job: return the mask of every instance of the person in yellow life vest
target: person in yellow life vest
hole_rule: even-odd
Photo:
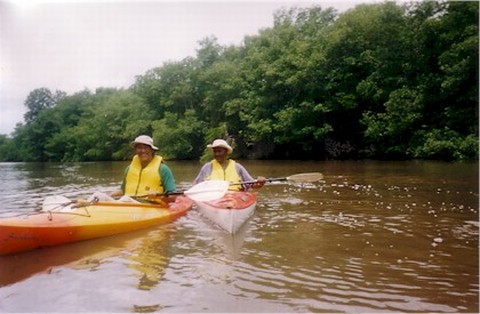
[[[121,187],[121,189],[113,192],[109,196],[116,197],[124,195],[129,196],[152,195],[174,192],[176,188],[174,177],[169,167],[164,163],[163,158],[155,153],[159,148],[154,145],[153,140],[150,136],[144,135],[140,135],[131,143],[135,150],[135,154],[130,165],[126,167]]]
[[[249,173],[240,163],[228,158],[228,156],[233,152],[233,148],[223,139],[215,139],[212,144],[207,145],[207,147],[212,149],[214,159],[210,162],[203,165],[199,173],[195,179],[194,184],[209,180],[223,180],[228,181],[231,183],[237,183],[245,181],[254,181],[253,177]],[[244,185],[231,185],[229,190],[245,190],[251,187],[256,188],[261,188],[265,183],[266,179],[260,175],[254,184]]]

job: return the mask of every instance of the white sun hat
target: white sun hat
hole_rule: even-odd
[[[207,145],[208,148],[214,148],[219,147],[227,149],[227,153],[230,154],[233,152],[233,149],[225,140],[221,139],[215,139],[212,144]]]
[[[158,147],[154,146],[153,139],[149,136],[145,135],[141,135],[137,137],[136,137],[134,141],[131,143],[133,146],[137,144],[142,144],[150,146],[153,150],[158,150]]]

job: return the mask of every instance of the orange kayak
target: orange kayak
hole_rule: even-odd
[[[79,202],[68,206],[68,210],[47,211],[21,216],[14,217],[0,218],[0,255],[8,254],[45,247],[124,233],[170,222],[187,213],[192,207],[192,201],[188,198],[181,195],[172,200],[167,201],[160,204],[154,204],[123,202],[109,202],[101,201],[94,203]]]
[[[196,201],[197,208],[199,212],[224,230],[232,234],[236,233],[239,228],[253,215],[256,205],[257,198],[255,194],[248,192],[234,192],[230,191],[221,198],[217,200],[205,202]]]

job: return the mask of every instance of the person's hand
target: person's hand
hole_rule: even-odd
[[[120,196],[123,196],[123,194],[122,190],[117,190],[112,192],[111,191],[110,196],[115,199],[122,197]]]
[[[266,181],[266,178],[262,176],[259,176],[256,181],[257,181],[257,182],[253,184],[253,188],[257,189],[262,188]]]
[[[150,190],[148,194],[147,199],[151,200],[152,199],[158,198],[158,197],[162,196],[162,193],[159,192],[155,190]]]

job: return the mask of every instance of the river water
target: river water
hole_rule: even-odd
[[[0,312],[276,312],[298,313],[303,312],[437,312],[479,312],[479,248],[478,163],[345,161],[339,162],[245,161],[245,165],[254,176],[281,177],[298,173],[318,171],[324,174],[323,181],[313,184],[268,184],[258,191],[258,203],[256,213],[234,237],[226,234],[201,216],[195,209],[173,223],[126,234],[0,257]],[[44,197],[60,194],[70,198],[85,197],[96,191],[112,191],[119,185],[126,162],[106,162],[102,163],[0,163],[0,217],[37,211]],[[188,188],[202,164],[195,162],[168,162],[175,176],[179,188]]]

